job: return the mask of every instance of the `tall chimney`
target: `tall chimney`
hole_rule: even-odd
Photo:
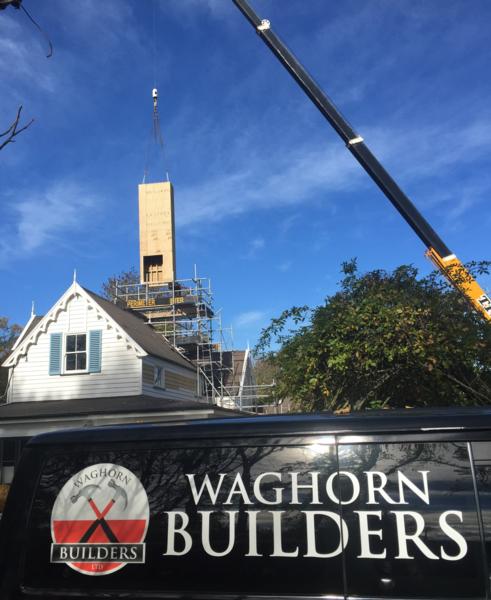
[[[173,188],[170,182],[139,184],[139,218],[140,240],[140,282],[157,285],[174,281],[176,277],[175,250],[175,234]]]

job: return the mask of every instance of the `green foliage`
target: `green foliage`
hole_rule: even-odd
[[[421,406],[476,405],[491,403],[491,326],[471,309],[464,298],[437,273],[418,279],[416,268],[402,265],[391,273],[378,269],[360,276],[355,259],[341,266],[344,277],[336,294],[327,298],[324,305],[312,309],[295,307],[284,312],[262,332],[256,352],[267,358],[277,373],[277,396],[291,399],[296,409],[307,411],[320,410],[357,410],[370,408]],[[489,263],[466,264],[471,273],[489,273]],[[274,343],[280,345],[277,351],[268,351]],[[294,329],[286,330],[291,322]]]
[[[3,360],[10,351],[16,340],[22,330],[22,327],[16,324],[9,325],[9,319],[5,317],[0,317],[0,360]]]
[[[267,356],[254,361],[253,372],[255,381],[258,386],[265,386],[263,387],[259,387],[259,392],[261,396],[259,404],[275,404],[277,400],[275,392],[275,386],[273,385],[277,378],[277,369],[274,363]]]
[[[9,319],[5,317],[0,317],[0,364],[7,358],[17,338],[22,331],[22,327],[16,324],[9,325]],[[4,394],[7,383],[8,373],[8,369],[0,368],[0,397]]]
[[[102,284],[101,289],[102,296],[108,300],[112,301],[115,300],[116,294],[116,287],[121,286],[139,284],[140,280],[138,271],[132,266],[128,271],[124,271],[120,273],[111,276]]]

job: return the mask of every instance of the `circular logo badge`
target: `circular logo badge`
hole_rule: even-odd
[[[108,463],[101,463],[84,468],[66,482],[58,495],[53,507],[51,517],[51,533],[53,542],[51,548],[51,562],[64,563],[80,573],[88,575],[107,575],[120,569],[128,563],[145,563],[145,545],[143,541],[147,532],[149,517],[149,506],[146,492],[138,478],[129,470],[119,465]]]

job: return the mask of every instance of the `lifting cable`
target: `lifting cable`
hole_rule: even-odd
[[[153,0],[152,29],[152,61],[153,81],[152,98],[153,104],[152,125],[150,134],[147,141],[145,156],[143,183],[145,183],[149,174],[150,161],[153,147],[155,147],[163,168],[164,154],[164,148],[158,108],[158,95],[156,71],[157,67],[156,29],[157,14],[156,13],[158,0]]]

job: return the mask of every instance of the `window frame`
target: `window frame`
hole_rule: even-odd
[[[89,337],[88,332],[81,332],[75,333],[69,332],[71,333],[65,333],[63,337],[63,349],[62,368],[62,372],[64,375],[83,374],[89,372]],[[66,359],[68,354],[74,354],[72,355],[82,354],[83,352],[85,355],[85,369],[68,369],[67,366]],[[67,342],[69,336],[75,336],[75,338],[82,335],[85,336],[85,351],[67,351]],[[77,343],[77,338],[75,341],[75,348]]]
[[[163,366],[154,365],[153,368],[154,373],[153,382],[153,387],[157,389],[165,389],[165,370]]]

